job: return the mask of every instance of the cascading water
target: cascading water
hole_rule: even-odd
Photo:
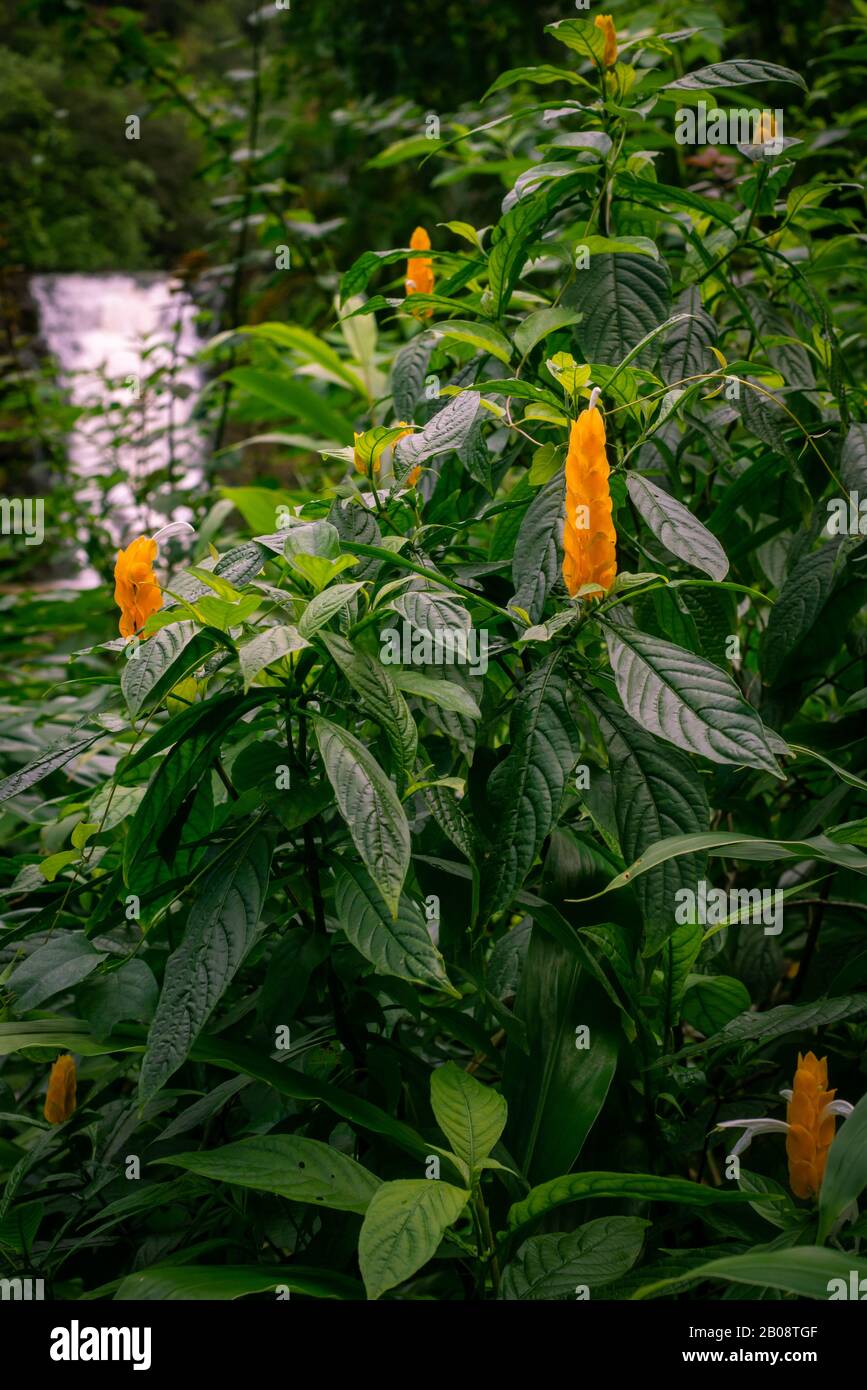
[[[80,497],[93,515],[101,517],[116,544],[123,547],[138,534],[154,532],[170,520],[191,520],[192,513],[182,500],[201,485],[202,442],[192,414],[202,383],[202,373],[194,359],[201,344],[195,326],[195,307],[178,282],[163,274],[104,273],[35,275],[30,286],[39,311],[41,336],[57,362],[72,403],[82,409],[68,443],[72,473],[81,480]],[[149,475],[159,471],[165,475],[145,500],[140,494]],[[79,582],[87,586],[98,581],[91,570],[83,570]]]

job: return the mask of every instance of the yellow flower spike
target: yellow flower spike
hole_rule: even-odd
[[[73,1057],[68,1053],[57,1058],[52,1067],[49,1079],[44,1108],[44,1116],[49,1124],[61,1124],[72,1115],[76,1107],[76,1069]]]
[[[431,294],[435,284],[431,257],[411,257],[407,263],[405,290],[407,296],[417,293]],[[429,250],[431,246],[430,238],[426,230],[419,226],[414,231],[410,240],[410,247],[414,250]]]
[[[163,598],[152,566],[158,552],[157,540],[141,535],[124,550],[119,550],[115,567],[115,601],[121,609],[119,628],[121,635],[126,638],[137,636],[149,617],[161,609]]]
[[[809,1051],[804,1058],[799,1054],[791,1098],[786,1109],[789,1128],[786,1139],[790,1187],[798,1198],[808,1198],[818,1194],[824,1174],[828,1151],[835,1135],[836,1113],[825,1109],[835,1100],[836,1091],[827,1089],[828,1078],[827,1059],[818,1059]]]
[[[603,56],[603,63],[605,67],[613,67],[617,61],[618,53],[616,29],[611,15],[600,14],[595,17],[594,25],[603,32],[605,42]]]
[[[790,1186],[795,1196],[802,1199],[815,1198],[820,1190],[826,1167],[828,1152],[835,1136],[837,1116],[846,1120],[855,1108],[850,1102],[836,1099],[836,1090],[828,1090],[828,1073],[827,1058],[818,1059],[811,1051],[804,1056],[799,1054],[792,1088],[780,1092],[787,1103],[787,1116],[785,1121],[767,1117],[754,1117],[724,1121],[716,1126],[717,1130],[739,1129],[743,1132],[728,1156],[735,1157],[744,1151],[757,1134],[780,1133],[785,1134]]]
[[[616,533],[613,525],[604,421],[596,405],[594,392],[591,406],[572,423],[566,466],[566,500],[563,539],[563,577],[569,594],[573,597],[583,585],[594,584],[607,591],[616,577]]]

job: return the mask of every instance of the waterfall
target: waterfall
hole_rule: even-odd
[[[43,274],[31,278],[31,289],[38,308],[42,340],[56,360],[71,402],[82,410],[67,442],[72,475],[81,480],[80,498],[92,515],[101,517],[116,544],[124,546],[138,534],[154,532],[168,520],[192,520],[193,512],[182,500],[199,489],[203,478],[202,443],[193,414],[204,377],[194,358],[201,344],[195,325],[195,306],[180,284],[163,273]],[[147,501],[137,496],[149,474],[166,472]],[[96,583],[96,577],[85,571],[84,583]],[[114,474],[120,475],[108,487],[105,481]]]

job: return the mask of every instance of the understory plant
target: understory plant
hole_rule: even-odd
[[[19,595],[2,606],[14,663],[1,710],[6,860],[0,1022],[0,1257],[9,1273],[38,1273],[59,1296],[494,1300],[718,1296],[732,1283],[759,1297],[836,1297],[837,1281],[867,1276],[859,1198],[867,1181],[864,698],[863,281],[846,149],[828,166],[821,102],[833,97],[833,77],[810,95],[801,74],[749,54],[724,60],[714,36],[639,16],[567,18],[548,27],[555,63],[503,73],[490,92],[499,115],[471,130],[444,124],[418,171],[501,177],[505,193],[494,225],[408,223],[402,245],[365,251],[339,277],[332,318],[318,329],[276,318],[238,326],[210,350],[230,394],[234,447],[267,431],[307,461],[302,476],[217,488],[193,533],[127,537],[116,559],[116,594]],[[776,115],[723,155],[702,161],[675,137],[698,104],[737,107],[758,88]]]

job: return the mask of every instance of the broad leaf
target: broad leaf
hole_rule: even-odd
[[[507,1108],[505,1100],[490,1086],[482,1084],[454,1062],[448,1062],[434,1070],[431,1077],[431,1105],[438,1124],[455,1152],[468,1166],[472,1174],[476,1172],[498,1142],[506,1123]]]
[[[213,1180],[255,1190],[269,1192],[288,1199],[338,1210],[363,1214],[381,1181],[354,1160],[331,1145],[295,1134],[273,1134],[250,1137],[214,1150],[176,1154],[157,1161],[171,1164]]]
[[[376,886],[362,868],[348,859],[343,861],[338,871],[335,892],[335,912],[342,928],[352,945],[373,964],[378,974],[393,976],[445,991],[459,997],[447,977],[442,957],[434,945],[423,912],[405,895],[401,894],[397,915],[392,915]]]
[[[504,1271],[499,1297],[506,1300],[555,1300],[575,1297],[576,1286],[587,1285],[592,1300],[597,1289],[621,1277],[633,1266],[641,1252],[650,1222],[639,1218],[626,1216],[608,1216],[586,1223],[571,1233],[534,1236],[523,1243]]]
[[[310,645],[297,629],[289,624],[264,629],[238,649],[238,659],[246,691],[264,669],[281,660],[290,653],[301,649]]]
[[[99,739],[106,737],[106,730],[101,730],[95,733],[91,731],[72,733],[64,739],[54,743],[50,748],[32,763],[5,778],[0,784],[0,802],[8,800],[48,776],[54,771],[64,766],[95,743]]]
[[[224,854],[204,878],[190,910],[182,942],[168,960],[159,1004],[148,1034],[147,1048],[139,1080],[139,1094],[142,1104],[155,1094],[184,1062],[196,1038],[241,965],[254,940],[268,884],[272,846],[271,837],[260,825],[230,854]]]
[[[678,646],[606,618],[606,637],[611,664],[623,706],[642,727],[678,746],[717,762],[748,766],[783,778],[758,715],[745,700],[733,680],[716,666]]]
[[[704,783],[686,755],[663,746],[613,701],[596,692],[586,698],[598,720],[604,736],[611,771],[615,813],[621,849],[626,862],[633,862],[647,849],[671,836],[707,831],[710,814]],[[636,880],[635,886],[649,935],[649,946],[654,949],[673,929],[677,889],[693,886],[704,874],[705,857],[698,853],[670,859],[654,870]]]
[[[564,297],[564,303],[582,314],[581,322],[575,331],[576,341],[581,344],[582,360],[616,366],[650,332],[667,320],[670,307],[670,274],[666,263],[644,255],[617,253],[592,256],[586,269],[579,270]]]
[[[820,1240],[826,1240],[836,1223],[851,1204],[856,1202],[867,1184],[867,1096],[863,1096],[843,1123],[831,1145],[819,1197],[820,1227]]]
[[[640,1288],[635,1296],[640,1299],[656,1295],[674,1287],[701,1282],[746,1285],[756,1288],[779,1290],[803,1298],[827,1301],[836,1287],[851,1290],[851,1273],[859,1280],[867,1276],[867,1260],[839,1251],[824,1250],[814,1245],[774,1251],[769,1250],[727,1257],[705,1263],[676,1278],[659,1280]]]
[[[383,729],[391,752],[399,790],[403,790],[415,760],[418,738],[416,726],[405,700],[386,667],[367,653],[356,649],[342,637],[329,633],[321,636],[330,654],[349,684],[360,698],[364,709]]]
[[[634,1173],[600,1172],[582,1172],[562,1176],[533,1188],[525,1198],[511,1207],[509,1214],[509,1228],[513,1231],[519,1229],[561,1205],[574,1201],[596,1198],[626,1199],[632,1201],[661,1201],[677,1206],[742,1205],[750,1200],[749,1194],[710,1187],[684,1179]]]
[[[173,674],[178,680],[189,667],[190,658],[187,650],[201,630],[195,622],[183,621],[167,625],[137,646],[124,667],[121,677],[121,685],[131,716],[136,717],[149,697]]]
[[[807,91],[805,80],[797,73],[779,65],[762,61],[737,59],[732,61],[717,63],[706,66],[666,84],[665,90],[702,90],[751,84],[761,82],[784,82],[794,84]]]
[[[671,554],[718,580],[724,579],[729,569],[728,560],[720,543],[687,508],[640,473],[630,472],[627,476],[627,488],[632,501],[649,528]]]
[[[384,897],[393,918],[397,918],[399,901],[410,858],[410,834],[405,812],[390,781],[364,745],[345,729],[319,716],[314,716],[314,726],[325,770],[333,788],[339,809],[368,872]]]
[[[486,854],[482,872],[482,895],[481,916],[485,919],[506,905],[523,882],[544,841],[558,819],[567,774],[575,761],[575,734],[567,684],[555,671],[556,654],[531,673],[513,709],[511,751],[499,765],[489,779],[487,790],[492,845]]]
[[[468,1192],[438,1180],[418,1179],[384,1183],[375,1194],[365,1216],[359,1240],[359,1262],[368,1298],[372,1300],[411,1277],[434,1255],[445,1232],[459,1217],[469,1198]]]
[[[233,1266],[229,1265],[157,1265],[129,1275],[122,1281],[114,1297],[116,1301],[233,1300],[255,1294],[269,1294],[283,1299],[286,1290],[312,1298],[357,1300],[362,1290],[355,1280],[334,1271],[306,1268],[294,1262],[288,1265]]]
[[[82,931],[65,931],[50,937],[34,951],[12,972],[6,983],[16,996],[15,1005],[18,1013],[26,1013],[63,991],[68,990],[79,983],[95,970],[105,958],[105,952],[98,952]]]

